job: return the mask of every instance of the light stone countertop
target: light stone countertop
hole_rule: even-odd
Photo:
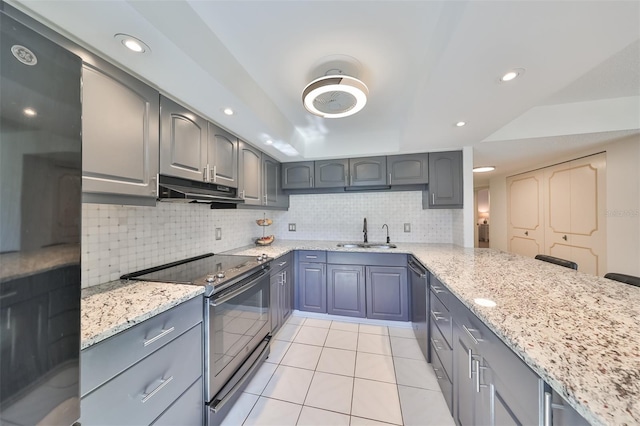
[[[522,359],[592,424],[631,425],[640,423],[640,288],[590,275],[529,258],[490,249],[467,249],[452,245],[397,243],[398,249],[352,249],[336,248],[337,241],[280,241],[266,247],[249,246],[226,252],[230,254],[255,255],[264,253],[274,258],[293,250],[328,250],[350,252],[376,252],[413,254]],[[480,306],[473,302],[478,298],[488,299],[497,303],[493,308]]]
[[[81,349],[84,349],[127,329],[143,321],[195,297],[199,297],[204,291],[203,287],[190,285],[137,281],[123,281],[117,280],[82,290],[81,307]]]
[[[63,266],[75,264],[80,265],[80,244],[65,244],[43,248],[37,250],[14,252],[0,254],[0,280],[4,281],[6,280],[19,278],[23,276],[32,275],[54,269]]]

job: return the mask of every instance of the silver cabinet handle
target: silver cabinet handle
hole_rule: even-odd
[[[426,278],[426,272],[424,272],[417,269],[419,269],[414,263],[410,262],[408,264],[409,269],[410,269],[419,276],[419,278],[423,279]]]
[[[392,174],[390,171],[389,176],[388,184],[391,184],[392,182]]]
[[[552,424],[552,394],[549,392],[544,391],[544,426],[551,426]]]
[[[305,257],[308,259],[317,259],[318,256],[316,255],[306,255]]]
[[[310,184],[310,188],[313,188],[313,178],[311,175],[309,180]]]
[[[209,164],[207,164],[203,171],[203,181],[207,182],[209,179],[208,174],[209,168]]]
[[[437,294],[444,293],[446,293],[446,291],[441,289],[441,287],[433,285],[431,287],[433,292]]]
[[[279,262],[278,266],[283,266],[287,264],[287,262],[285,261],[280,263]]]
[[[472,352],[472,348],[467,350],[468,354],[468,378],[471,379],[472,379],[473,371],[473,358],[474,356]]]
[[[435,193],[432,193],[432,204],[435,205]]]
[[[216,182],[217,176],[217,166],[215,165],[213,166],[212,177],[212,181],[215,182]]]
[[[350,186],[353,186],[353,177],[351,174],[350,179]]]
[[[245,190],[242,190],[240,196],[240,198],[245,199]]]
[[[480,389],[483,387],[487,387],[487,385],[483,385],[480,383],[481,379],[480,371],[488,368],[486,367],[480,366],[480,361],[477,359],[473,361],[475,363],[476,369],[476,382],[475,380],[476,393],[480,393]]]
[[[170,376],[169,378],[165,379],[161,379],[161,383],[154,390],[147,394],[143,394],[142,403],[145,403],[163,388],[167,385],[172,381],[174,377]]]
[[[440,380],[444,379],[443,378],[443,376],[441,376],[437,373],[441,370],[439,368],[435,367],[433,367],[433,369],[437,379]]]
[[[477,329],[469,328],[467,328],[463,323],[462,327],[476,345],[480,344],[478,343],[484,340],[483,339],[477,338],[471,333],[479,331]]]
[[[442,314],[442,312],[431,311],[431,314],[435,321],[443,321],[448,322],[448,318],[443,316],[438,316]]]
[[[149,183],[150,190],[150,194],[152,195],[156,195],[157,193],[157,175],[150,179],[150,185]]]
[[[431,340],[432,345],[435,349],[437,351],[442,351],[444,349],[443,347],[438,345],[438,340],[433,338]]]
[[[175,327],[170,327],[169,329],[165,329],[161,331],[161,333],[150,339],[144,341],[144,347],[148,346],[149,345],[166,336],[175,330]]]

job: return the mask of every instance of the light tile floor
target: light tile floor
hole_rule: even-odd
[[[363,426],[386,425],[444,426],[454,424],[432,368],[424,359],[411,329],[335,321],[297,316],[291,316],[272,340],[270,356],[257,373],[225,419],[224,425],[247,425]]]

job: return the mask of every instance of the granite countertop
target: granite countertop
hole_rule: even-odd
[[[592,424],[640,424],[640,288],[586,274],[529,258],[491,249],[467,249],[451,245],[397,243],[397,249],[352,249],[336,248],[337,241],[278,241],[267,247],[249,246],[226,252],[232,254],[256,255],[264,253],[274,258],[296,249],[360,252],[406,253],[414,255],[521,358]],[[496,307],[483,307],[473,302],[479,298],[495,301]]]
[[[138,281],[122,281],[118,280],[82,290],[81,307],[81,349],[85,349],[103,340],[127,329],[147,319],[166,311],[179,304],[202,294],[205,289],[200,286]]]
[[[4,281],[10,279],[19,278],[23,276],[32,275],[54,269],[63,266],[74,264],[80,265],[80,246],[77,244],[65,244],[28,251],[23,251],[6,253],[0,254],[0,280]]]

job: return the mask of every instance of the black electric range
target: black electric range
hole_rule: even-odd
[[[120,279],[131,280],[174,283],[205,286],[205,297],[211,296],[265,269],[269,269],[269,262],[273,259],[264,255],[257,256],[227,255],[210,253],[123,275]]]

